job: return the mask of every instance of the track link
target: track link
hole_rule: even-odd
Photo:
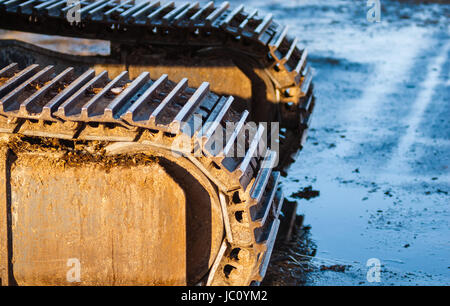
[[[52,66],[42,67],[33,64],[21,70],[15,62],[0,70],[0,133],[8,137],[23,136],[107,142],[106,153],[120,149],[125,150],[131,144],[139,143],[178,153],[197,167],[216,185],[222,209],[226,233],[222,246],[205,283],[209,285],[241,285],[258,284],[264,277],[277,234],[283,197],[279,184],[279,172],[272,171],[276,158],[276,152],[269,150],[263,136],[264,128],[261,124],[246,133],[244,127],[248,112],[239,113],[232,109],[233,97],[221,97],[209,91],[209,83],[204,83],[198,88],[189,88],[187,78],[175,84],[165,75],[154,81],[146,71],[133,80],[129,79],[126,70],[110,80],[107,70],[97,74],[91,69],[77,76],[71,66],[57,74]],[[227,138],[223,149],[210,146],[211,141],[223,138],[222,133],[230,123],[234,124],[232,136]],[[232,149],[243,145],[243,157],[236,157]],[[2,147],[12,146],[7,141]]]

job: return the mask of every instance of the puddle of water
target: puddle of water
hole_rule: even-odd
[[[420,225],[403,219],[409,218],[419,218],[425,223],[432,222],[434,212],[429,214],[420,207],[429,205],[417,205],[413,210],[409,210],[403,203],[393,204],[397,199],[388,196],[382,190],[375,193],[368,193],[368,189],[340,183],[328,178],[318,178],[313,186],[321,191],[320,197],[309,200],[301,200],[298,213],[305,215],[305,222],[312,227],[312,236],[318,247],[316,257],[344,262],[365,268],[368,259],[377,258],[390,269],[408,271],[422,271],[428,273],[450,275],[448,267],[448,250],[445,246],[446,241],[441,235],[450,234],[448,230],[444,232],[433,230],[429,223]],[[429,261],[432,256],[433,261]]]

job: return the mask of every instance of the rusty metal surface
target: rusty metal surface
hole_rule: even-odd
[[[46,79],[38,78],[51,68],[33,67],[34,73],[22,82],[15,82],[29,67],[22,70],[13,65],[12,71],[0,90],[1,114],[7,118],[17,118],[20,123],[14,125],[13,139],[3,139],[1,147],[11,151],[14,157],[8,165],[12,172],[3,177],[12,192],[9,201],[12,213],[12,254],[13,279],[19,284],[67,284],[60,269],[62,258],[81,256],[86,264],[85,284],[179,284],[194,283],[206,275],[211,285],[246,285],[263,279],[278,228],[281,193],[277,192],[279,174],[266,167],[274,160],[275,152],[268,150],[255,150],[261,140],[261,128],[253,135],[243,135],[247,144],[245,153],[232,170],[223,166],[231,157],[208,151],[199,140],[210,137],[229,122],[241,122],[247,112],[241,114],[232,108],[233,98],[219,96],[209,91],[208,83],[196,88],[188,87],[188,81],[174,82],[165,77],[153,81],[146,72],[133,80],[124,72],[112,80],[104,73],[93,75],[72,95],[66,94],[81,77],[77,74],[72,75],[72,83],[60,83],[61,90],[53,95],[44,94],[55,79],[61,81],[61,75],[53,71]],[[159,158],[159,162],[142,165],[138,163],[129,168],[111,161],[105,164],[110,166],[102,170],[106,157],[127,157],[135,161],[137,154]],[[48,108],[51,121],[30,119],[28,113],[16,111],[28,106],[41,111]],[[67,140],[54,138],[55,132],[71,121],[76,122],[73,136]],[[210,124],[208,130],[187,130],[186,126],[193,127],[194,114]],[[178,150],[184,157],[173,156],[174,142],[186,139],[188,146]],[[40,137],[25,137],[21,131],[24,126]],[[91,105],[95,105],[94,112],[80,118],[80,113]],[[199,146],[206,154],[195,155],[195,148]],[[218,252],[225,236],[226,251]],[[12,82],[16,87],[1,91]],[[125,141],[119,139],[127,135],[134,135]],[[210,213],[205,216],[205,207],[209,207]],[[214,263],[214,274],[208,274]],[[31,118],[40,118],[37,112]]]
[[[9,244],[9,239],[8,226],[9,220],[8,212],[10,209],[9,202],[8,204],[9,191],[7,187],[7,168],[7,161],[9,153],[9,149],[3,145],[0,149],[0,169],[1,173],[0,180],[0,193],[2,196],[0,199],[0,271],[1,285],[5,286],[10,284],[10,261],[9,254],[8,250],[10,249]],[[8,136],[2,135],[2,140],[8,141]]]
[[[67,262],[68,258],[78,258],[82,266],[82,280],[80,285],[121,285],[125,284],[156,285],[160,284],[175,285],[186,285],[186,219],[185,215],[187,200],[183,190],[157,163],[145,166],[136,166],[132,168],[115,167],[106,172],[96,164],[87,164],[68,168],[55,166],[59,158],[30,153],[18,155],[11,174],[12,204],[14,220],[12,225],[14,253],[14,278],[21,285],[58,285],[66,283]]]

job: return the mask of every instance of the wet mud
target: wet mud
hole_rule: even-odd
[[[307,243],[297,236],[286,246],[278,246],[265,284],[279,285],[450,285],[450,209],[450,173],[448,168],[450,164],[450,113],[448,19],[450,6],[414,1],[381,1],[381,23],[367,22],[365,1],[312,1],[271,1],[263,5],[254,0],[249,3],[266,13],[273,12],[274,19],[289,25],[293,34],[300,38],[300,42],[308,47],[310,61],[315,70],[314,80],[317,103],[306,145],[283,179],[283,187],[289,199],[299,201],[298,214],[304,215],[304,224],[309,226]],[[276,258],[290,255],[294,251],[304,257],[308,255],[306,245],[314,245],[316,252],[305,264],[298,256],[284,260],[282,270]],[[370,282],[370,260],[374,258],[380,261],[380,282]],[[320,193],[318,197],[310,198],[305,190],[309,186]],[[291,274],[298,275],[298,283],[290,282]]]
[[[157,157],[142,153],[132,154],[125,154],[107,155],[105,149],[109,142],[93,141],[64,140],[53,138],[48,138],[21,136],[18,135],[11,138],[7,144],[13,154],[23,153],[40,154],[53,154],[57,153],[58,158],[53,161],[60,167],[78,167],[85,164],[94,164],[100,169],[108,171],[113,168],[119,167],[128,168],[140,165],[147,165],[160,162]]]

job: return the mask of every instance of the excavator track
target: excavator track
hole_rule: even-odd
[[[252,90],[253,108],[261,109],[261,112],[250,112],[253,121],[267,121],[265,116],[257,113],[274,113],[272,121],[279,121],[281,126],[291,130],[300,140],[300,145],[303,145],[311,116],[315,104],[313,95],[312,70],[307,61],[307,50],[298,48],[298,39],[288,36],[289,28],[274,22],[271,14],[259,17],[257,9],[246,13],[243,4],[231,9],[228,1],[216,6],[212,1],[202,6],[197,2],[176,5],[172,2],[162,3],[158,1],[136,3],[132,1],[113,1],[108,0],[80,2],[80,22],[69,23],[67,16],[76,4],[68,6],[66,1],[58,0],[2,0],[0,4],[0,28],[53,35],[104,40],[111,41],[111,53],[128,66],[133,66],[142,53],[152,53],[154,48],[174,48],[174,53],[211,55],[223,53],[222,57],[236,57],[236,64],[244,71],[263,78],[267,88]],[[268,90],[268,94],[262,97],[260,92]],[[272,104],[278,104],[277,110],[271,109]],[[212,86],[220,81],[209,80]],[[174,57],[173,52],[168,57]],[[141,47],[145,51],[138,51]]]
[[[280,173],[272,171],[276,158],[276,152],[269,149],[263,136],[264,127],[260,125],[246,134],[244,126],[248,115],[247,110],[239,114],[231,108],[233,97],[218,96],[209,91],[209,84],[205,82],[198,88],[189,88],[187,79],[177,83],[170,81],[166,74],[154,81],[146,71],[133,80],[129,80],[127,71],[110,80],[107,70],[97,74],[91,69],[79,75],[75,75],[71,66],[57,74],[53,66],[41,67],[35,64],[20,70],[15,62],[0,70],[0,131],[3,154],[7,149],[15,154],[23,150],[34,151],[31,139],[39,139],[40,143],[60,141],[88,144],[102,142],[102,154],[107,156],[118,153],[132,156],[138,152],[151,152],[153,148],[177,153],[206,175],[216,187],[222,210],[226,236],[204,283],[210,285],[246,285],[259,283],[265,275],[280,222],[278,218],[282,204],[283,196],[278,184]],[[230,123],[236,124],[230,136],[222,148],[207,145],[218,135],[222,139],[221,131]],[[47,150],[62,150],[65,155],[76,155],[76,150],[58,149],[48,145]],[[230,151],[243,145],[245,154],[240,157]]]
[[[141,161],[140,153],[147,157],[163,150],[162,157],[177,152],[188,168],[200,171],[212,184],[221,207],[225,235],[205,276],[191,278],[189,283],[198,282],[205,285],[257,285],[264,277],[277,234],[283,197],[279,183],[280,173],[272,170],[278,163],[277,146],[281,145],[281,155],[295,151],[303,146],[315,104],[311,68],[307,62],[307,51],[297,47],[298,40],[288,35],[289,29],[273,21],[272,15],[259,16],[256,10],[246,12],[243,5],[231,9],[226,1],[216,6],[212,1],[202,6],[195,2],[177,6],[173,3],[121,1],[81,1],[80,21],[69,23],[67,16],[76,4],[68,6],[66,0],[0,0],[0,28],[69,37],[106,40],[111,42],[111,54],[103,58],[85,58],[89,62],[103,61],[108,72],[97,68],[79,73],[81,67],[24,65],[9,64],[0,71],[0,126],[2,159],[9,161],[9,155],[36,149],[61,152],[63,164],[71,165],[76,155],[88,156],[89,161],[101,156],[123,156]],[[234,85],[217,79],[217,75],[202,83],[203,74],[211,73],[189,68],[205,64],[215,66],[217,58],[228,58],[251,80],[251,93],[241,97],[233,92]],[[152,55],[161,51],[165,54],[164,62],[176,66],[168,74],[173,77],[173,72],[186,73],[171,81],[167,74],[145,72],[157,66],[160,60],[152,61]],[[7,245],[2,245],[3,281],[11,283],[12,273],[5,262]],[[264,126],[263,122],[280,122],[279,142],[273,130]],[[179,64],[190,66],[185,70],[176,68]],[[70,59],[66,62],[78,63],[83,61]],[[188,78],[195,86],[188,86]],[[158,76],[151,80],[150,74]]]

